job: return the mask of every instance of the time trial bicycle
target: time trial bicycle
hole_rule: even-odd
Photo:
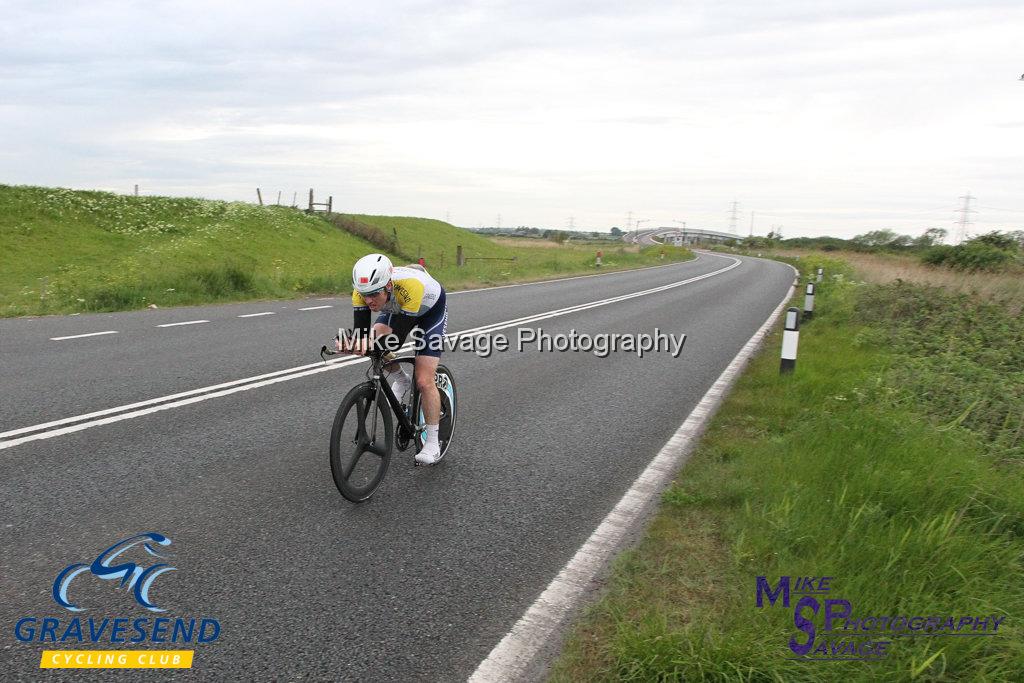
[[[419,393],[414,376],[411,390],[403,397],[397,397],[384,377],[383,367],[392,363],[409,364],[414,371],[415,357],[397,357],[377,343],[366,354],[370,361],[367,371],[367,380],[355,386],[346,394],[337,411],[332,428],[330,444],[330,465],[334,481],[340,493],[351,502],[357,503],[369,499],[381,484],[389,466],[394,445],[404,452],[413,444],[417,453],[425,445],[426,427]],[[445,456],[453,438],[457,415],[457,394],[454,376],[446,366],[439,364],[434,377],[441,401],[438,436],[440,448],[439,462]],[[321,357],[326,361],[328,356],[347,354],[329,349],[326,345],[321,348]]]

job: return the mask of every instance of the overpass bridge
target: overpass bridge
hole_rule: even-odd
[[[713,242],[721,243],[731,239],[736,240],[743,239],[739,235],[717,231],[695,228],[660,227],[626,233],[623,237],[624,241],[645,246],[664,244],[680,246],[690,244]]]

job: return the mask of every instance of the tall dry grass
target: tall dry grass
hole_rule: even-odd
[[[1018,271],[995,273],[958,271],[946,268],[925,265],[912,256],[850,252],[829,252],[829,257],[839,258],[848,262],[860,279],[875,284],[888,284],[898,279],[908,282],[940,287],[954,293],[962,293],[984,300],[1004,305],[1013,315],[1020,315],[1024,310],[1024,272]],[[822,252],[780,251],[778,256],[805,256]]]

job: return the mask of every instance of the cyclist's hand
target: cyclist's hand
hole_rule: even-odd
[[[361,337],[350,344],[349,352],[355,355],[365,355],[370,345],[370,341],[365,337]]]
[[[355,340],[346,339],[344,342],[336,337],[334,341],[337,352],[349,353],[356,355],[365,355],[368,344],[368,340],[364,338]]]

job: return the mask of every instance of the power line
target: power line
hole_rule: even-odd
[[[979,206],[979,208],[994,211],[1008,212],[1017,213],[1024,213],[1024,209],[1012,209],[996,207],[984,206]]]
[[[738,202],[734,201],[732,204],[732,208],[730,214],[730,232],[735,233],[736,229],[738,214]]]
[[[958,230],[957,239],[958,244],[963,243],[967,238],[968,228],[973,222],[969,219],[971,213],[977,213],[977,211],[970,208],[970,203],[975,199],[968,191],[968,195],[958,197],[964,201],[963,207],[955,212],[961,214],[960,218],[957,222],[959,226]]]

